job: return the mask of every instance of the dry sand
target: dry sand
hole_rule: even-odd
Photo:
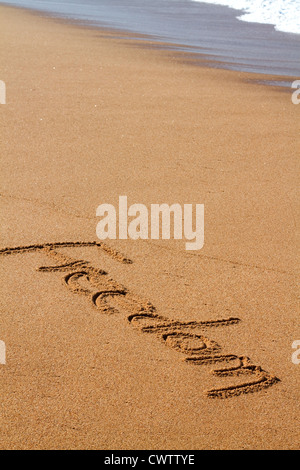
[[[7,84],[7,105],[1,105],[1,248],[33,246],[30,250],[1,251],[1,281],[0,338],[7,346],[7,365],[0,366],[1,400],[1,449],[299,449],[299,367],[291,362],[292,342],[299,339],[299,319],[296,300],[296,223],[298,215],[297,172],[299,168],[299,106],[292,105],[291,94],[278,89],[252,84],[246,74],[197,67],[180,62],[180,55],[144,48],[94,29],[84,29],[24,11],[1,7],[1,77]],[[49,247],[47,243],[96,241],[96,207],[103,202],[117,205],[119,195],[127,195],[130,203],[205,203],[205,246],[198,252],[186,252],[183,241],[109,241],[112,251],[86,244]],[[212,370],[242,366],[231,377],[212,375]],[[110,298],[96,294],[102,286],[116,293]],[[231,318],[239,319],[218,324],[209,322]],[[227,364],[217,361],[219,355],[226,356]]]

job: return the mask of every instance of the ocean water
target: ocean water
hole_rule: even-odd
[[[300,77],[300,33],[299,25],[300,17],[300,0],[214,0],[208,1],[186,0],[23,0],[7,0],[0,3],[33,9],[60,17],[82,22],[88,22],[94,26],[132,32],[150,36],[153,41],[168,43],[170,48],[185,51],[187,60],[192,59],[196,63],[197,59],[213,61],[210,65],[243,71]]]
[[[300,0],[192,0],[197,2],[224,5],[234,9],[245,11],[242,15],[237,16],[238,19],[248,22],[254,22],[274,25],[276,30],[291,33],[300,34]]]

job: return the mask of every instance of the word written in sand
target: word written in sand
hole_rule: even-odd
[[[234,326],[239,325],[240,321],[238,318],[231,318],[203,321],[190,321],[186,322],[170,319],[157,313],[155,308],[151,303],[140,298],[125,287],[110,277],[105,270],[94,267],[87,261],[80,259],[75,259],[62,253],[58,248],[79,247],[97,247],[103,252],[122,264],[132,264],[132,261],[117,251],[102,243],[92,242],[62,242],[0,249],[0,255],[6,255],[36,252],[42,253],[54,261],[54,265],[38,267],[38,272],[49,273],[55,273],[64,272],[63,283],[68,290],[73,294],[86,296],[90,301],[92,306],[102,314],[110,315],[122,312],[127,312],[126,320],[129,325],[143,333],[155,335],[162,344],[186,356],[185,362],[194,366],[216,365],[220,363],[230,364],[231,367],[213,370],[213,375],[219,378],[246,378],[242,383],[229,384],[225,387],[208,390],[205,394],[210,398],[228,398],[261,391],[270,387],[279,382],[278,378],[260,367],[253,364],[248,357],[231,354],[224,354],[220,345],[206,335],[206,331],[214,328]]]
[[[300,364],[300,340],[297,340],[293,342],[292,347],[293,349],[297,349],[296,350],[292,355],[292,360],[293,364],[298,365]]]
[[[6,363],[6,347],[4,341],[1,341],[0,339],[0,363],[1,365],[5,365]]]
[[[101,221],[97,224],[96,231],[97,236],[100,240],[111,239],[131,239],[135,240],[140,239],[150,239],[155,240],[159,239],[170,240],[172,231],[174,239],[180,240],[184,238],[190,241],[185,244],[186,250],[200,250],[204,244],[204,204],[196,204],[195,211],[195,220],[193,221],[193,204],[184,204],[183,209],[180,204],[174,204],[170,206],[167,204],[151,204],[150,217],[147,207],[143,204],[133,204],[128,209],[127,196],[119,196],[119,205],[118,212],[112,204],[103,204],[99,205],[96,211],[96,216],[101,217]],[[173,220],[173,231],[171,229],[171,217]],[[196,228],[193,231],[193,222]],[[117,213],[118,215],[118,225],[117,222]],[[127,219],[131,216],[131,220]]]

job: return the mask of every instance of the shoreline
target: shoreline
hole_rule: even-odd
[[[292,363],[292,343],[298,338],[297,273],[298,156],[299,150],[298,109],[284,90],[249,82],[251,74],[187,65],[174,54],[115,38],[113,34],[79,27],[16,8],[0,6],[2,76],[7,86],[7,103],[1,106],[1,253],[0,340],[5,343],[7,355],[6,365],[0,365],[2,449],[265,449],[298,449],[300,442],[294,432],[300,419],[295,405],[299,395],[299,366]],[[96,242],[97,208],[102,202],[116,206],[120,195],[128,195],[128,204],[205,204],[205,240],[203,249],[188,254],[183,240],[106,240],[104,244]],[[248,388],[253,377],[220,377],[212,371],[238,363],[261,383]],[[200,347],[213,350],[212,365],[196,363],[193,343],[201,337]],[[164,338],[153,314],[159,315],[170,338]],[[216,351],[235,362],[217,364]],[[117,294],[103,303],[99,290]],[[138,313],[147,311],[148,317],[144,324]],[[246,356],[257,369],[249,369]],[[179,343],[174,342],[173,331],[178,333]]]
[[[182,65],[219,70],[223,70],[241,75],[241,79],[252,84],[271,87],[280,92],[292,93],[291,84],[300,77],[294,75],[276,75],[268,73],[237,70],[230,68],[228,63],[212,59],[206,54],[188,52],[178,49],[177,47],[185,47],[184,45],[162,42],[148,35],[127,31],[96,25],[92,26],[91,22],[73,19],[63,18],[53,13],[45,12],[27,7],[15,6],[11,6],[0,4],[0,8],[16,9],[40,18],[47,18],[59,24],[89,31],[95,31],[99,33],[99,37],[119,41],[126,46],[140,48],[145,51],[153,49],[164,58],[168,60],[175,61]]]
[[[86,20],[74,17],[67,17],[59,13],[52,12],[27,6],[18,5],[0,4],[4,7],[10,8],[14,8],[29,12],[34,15],[48,17],[63,24],[68,24],[73,25],[78,28],[84,28],[98,31],[102,34],[106,34],[110,37],[115,36],[117,39],[130,40],[135,44],[146,48],[150,46],[158,50],[164,50],[170,54],[175,54],[179,57],[183,56],[183,61],[187,61],[197,66],[217,68],[243,73],[260,76],[267,85],[275,87],[274,82],[280,82],[279,86],[288,88],[290,83],[299,78],[300,74],[289,73],[267,72],[269,71],[256,70],[258,63],[254,64],[239,63],[233,56],[232,61],[228,60],[224,60],[215,52],[210,54],[203,49],[203,53],[199,52],[203,47],[189,45],[186,43],[180,43],[180,41],[171,42],[165,41],[159,36],[154,34],[145,34],[129,29],[118,28],[112,24],[105,24],[105,22],[97,24],[91,20]],[[254,23],[255,27],[269,28],[269,25]],[[213,5],[204,4],[207,6],[220,7],[220,5]],[[265,56],[266,63],[269,62],[269,57]],[[279,34],[288,35],[288,33],[279,32]],[[221,8],[227,10],[228,7],[221,6]],[[246,58],[240,57],[241,62]],[[234,14],[230,13],[232,17],[235,18]],[[293,37],[297,35],[290,33]]]

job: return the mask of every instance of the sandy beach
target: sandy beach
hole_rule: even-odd
[[[1,132],[1,222],[0,263],[1,281],[0,339],[6,343],[7,365],[0,365],[1,403],[0,411],[1,449],[299,449],[299,366],[292,363],[292,343],[299,338],[299,309],[296,292],[299,243],[296,233],[299,210],[299,107],[291,102],[291,91],[253,83],[262,76],[196,66],[184,60],[184,55],[117,37],[116,32],[78,26],[35,13],[0,6],[1,46],[1,79],[6,83],[7,103],[0,106]],[[96,210],[100,203],[118,205],[119,196],[126,195],[130,204],[205,204],[205,245],[200,251],[186,252],[184,240],[107,240],[104,246],[96,237]]]

